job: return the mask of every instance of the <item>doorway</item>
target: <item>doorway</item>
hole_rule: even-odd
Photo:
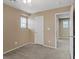
[[[59,48],[65,50],[69,50],[69,40],[70,42],[69,38],[70,40],[69,36],[70,32],[69,34],[69,18],[67,17],[65,18],[59,18],[59,31],[57,43],[57,48]]]
[[[58,45],[60,45],[61,47],[67,47],[68,46],[68,48],[64,48],[65,49],[59,48],[60,49],[65,51],[68,51],[70,54],[71,59],[73,59],[73,38],[75,37],[73,36],[73,6],[71,7],[70,12],[57,13],[55,14],[55,47],[58,48]],[[62,38],[69,38],[69,41],[65,41],[64,43],[63,41],[59,40],[61,38],[59,37],[59,19],[61,19],[61,18],[69,18],[69,36],[66,37],[62,37]],[[65,22],[66,25],[68,23],[68,21]],[[58,42],[61,44],[58,44]],[[67,27],[67,25],[65,27]],[[59,41],[58,41],[59,40]]]
[[[56,48],[58,48],[62,50],[69,51],[70,47],[70,16],[69,12],[64,12],[62,13],[58,13],[54,16],[56,16],[55,23],[56,26],[55,27],[56,31],[55,29],[55,36]]]
[[[34,35],[35,33],[34,39],[35,37],[34,42],[35,44],[39,44],[44,45],[44,17],[42,16],[38,16],[34,17],[34,33],[35,31]]]

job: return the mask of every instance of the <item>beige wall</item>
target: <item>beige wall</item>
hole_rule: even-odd
[[[4,52],[10,50],[19,46],[25,43],[34,42],[34,32],[28,29],[26,31],[22,32],[21,32],[19,28],[19,24],[18,21],[19,23],[19,18],[21,15],[22,14],[30,15],[31,14],[26,13],[22,11],[8,6],[4,4],[3,7],[4,8],[3,11],[4,12],[3,15],[4,13],[3,18],[4,18],[3,23],[4,21],[3,25],[4,31],[3,29],[4,39],[4,43],[3,41],[4,45]],[[70,11],[70,6],[66,6],[66,7],[59,8],[51,10],[49,10],[37,13],[31,15],[32,16],[30,17],[34,17],[40,15],[44,16],[44,30],[45,28],[44,33],[44,39],[45,45],[46,45],[54,47],[55,45],[55,13],[65,12],[66,11]],[[47,28],[50,27],[51,29],[49,32]],[[18,42],[18,44],[15,44],[15,42]],[[52,41],[50,43],[47,41]],[[27,18],[29,17],[27,16],[26,16]]]
[[[27,16],[25,17],[28,18],[28,16],[31,15],[22,11],[11,7],[7,5],[3,4],[3,39],[4,37],[3,42],[4,47],[3,45],[4,48],[3,51],[5,52],[9,50],[13,49],[25,43],[28,43],[34,41],[32,40],[31,40],[29,36],[30,34],[29,35],[30,30],[26,29],[27,30],[22,32],[19,28],[19,16],[20,18],[21,14],[24,14],[29,15]],[[18,42],[16,45],[15,42]]]
[[[44,41],[45,45],[46,45],[50,46],[55,47],[55,14],[58,13],[69,11],[70,11],[70,7],[72,6],[67,6],[65,7],[59,8],[51,10],[44,11],[33,14],[32,15],[31,17],[33,18],[33,17],[42,15],[43,17],[44,15]],[[52,29],[49,31],[48,32],[48,27]],[[48,42],[49,41],[51,42]]]

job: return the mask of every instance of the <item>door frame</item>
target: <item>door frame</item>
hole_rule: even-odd
[[[63,12],[57,13],[55,15],[55,48],[57,48],[57,29],[56,31],[57,27],[57,22],[59,22],[58,14],[59,15],[70,13],[68,10],[67,12]],[[63,16],[65,17],[69,17],[70,19],[70,16]]]
[[[71,5],[69,13],[70,13],[70,50],[69,48],[70,52],[70,55],[71,59],[73,59],[75,55],[74,56],[73,50],[74,52],[73,48],[74,50],[73,46],[74,42],[73,41],[75,36],[72,35],[74,34],[73,31],[74,31],[73,28],[73,17],[74,5]],[[62,14],[67,12],[62,12],[64,13],[56,13],[55,16],[55,30],[56,28],[56,24],[58,17],[57,19],[57,15]],[[55,48],[57,48],[57,42],[56,33],[56,29],[55,31]]]
[[[70,29],[70,49],[71,59],[75,59],[73,58],[75,57],[73,51],[74,53],[74,48],[73,47],[75,42],[74,41],[75,38],[74,33],[74,28],[73,30],[74,26],[73,27],[74,24],[73,19],[74,21],[73,17],[74,5],[75,4],[71,5],[70,12],[70,24],[72,25]]]

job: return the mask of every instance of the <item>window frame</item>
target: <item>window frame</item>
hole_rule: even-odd
[[[69,21],[64,19],[63,20],[63,27],[64,29],[68,29],[69,27]],[[67,18],[66,17],[66,19],[67,19]]]
[[[28,19],[26,16],[22,15],[20,15],[19,20],[19,26],[20,30],[25,31],[28,27],[28,23],[27,19]],[[21,17],[27,18],[26,19],[26,28],[22,28],[21,25]]]

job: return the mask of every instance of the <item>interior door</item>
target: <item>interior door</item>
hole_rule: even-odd
[[[43,16],[38,16],[34,18],[34,22],[35,30],[35,44],[42,44],[43,46],[44,42],[44,21]]]

